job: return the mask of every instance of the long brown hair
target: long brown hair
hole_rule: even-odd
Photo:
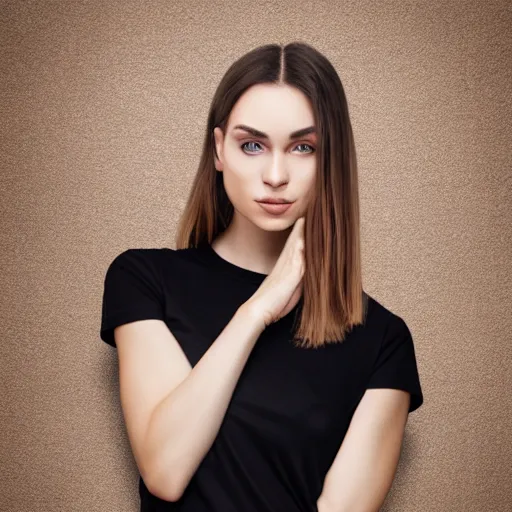
[[[340,78],[327,58],[308,44],[301,42],[293,42],[286,45],[270,44],[258,47],[245,54],[230,66],[217,88],[210,107],[201,158],[188,200],[179,223],[176,239],[177,249],[195,247],[204,242],[211,243],[230,223],[234,210],[223,185],[223,173],[217,172],[214,165],[215,145],[213,131],[218,125],[224,133],[230,113],[236,102],[247,89],[256,84],[287,84],[303,92],[312,104],[317,132],[317,168],[315,185],[305,218],[304,235],[305,269],[303,279],[303,292],[297,313],[294,339],[301,348],[317,348],[328,343],[341,342],[353,327],[364,322],[367,309],[367,295],[363,292],[360,241],[360,225],[358,183],[356,153],[346,97]]]

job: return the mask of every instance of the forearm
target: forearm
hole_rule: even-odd
[[[367,449],[361,444],[345,445],[344,457],[331,473],[328,472],[325,478],[322,492],[317,501],[318,512],[378,512],[382,505],[391,486],[393,469],[396,459],[394,454],[390,457],[384,455],[384,450],[371,447],[371,443],[366,443]],[[378,443],[385,444],[386,440],[379,440]],[[354,438],[346,440],[354,441]]]
[[[153,462],[152,466],[153,484],[166,497],[179,497],[186,487],[217,435],[234,390],[242,371],[253,348],[264,327],[262,323],[245,303],[240,307],[227,325],[187,376],[157,407],[151,417],[146,436],[146,447]]]

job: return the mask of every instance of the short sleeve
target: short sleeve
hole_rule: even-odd
[[[111,346],[116,347],[114,336],[114,328],[125,323],[146,319],[164,319],[164,301],[160,276],[155,259],[155,249],[128,249],[119,255],[112,261],[107,270],[104,281],[100,338]]]
[[[411,394],[409,413],[420,407],[423,402],[423,395],[417,365],[414,344],[410,330],[402,318],[393,314],[385,334],[367,386],[367,388],[390,388],[404,390]]]

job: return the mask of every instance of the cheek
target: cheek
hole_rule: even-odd
[[[244,209],[244,206],[254,199],[255,187],[255,180],[258,175],[257,160],[252,161],[235,147],[229,146],[225,151],[225,164],[223,174],[223,181],[226,192],[230,200],[237,209]]]
[[[250,181],[249,177],[247,173],[244,174],[225,167],[223,174],[223,181],[225,190],[228,197],[236,209],[243,210],[245,205],[252,199]]]
[[[302,196],[306,196],[308,192],[314,188],[316,179],[316,163],[310,163],[312,164],[303,168],[297,180],[297,189],[298,193]]]

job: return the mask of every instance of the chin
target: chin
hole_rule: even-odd
[[[277,232],[285,230],[293,226],[293,225],[297,219],[295,217],[282,215],[284,216],[268,217],[261,218],[261,217],[251,219],[253,223],[261,229],[265,231]]]

